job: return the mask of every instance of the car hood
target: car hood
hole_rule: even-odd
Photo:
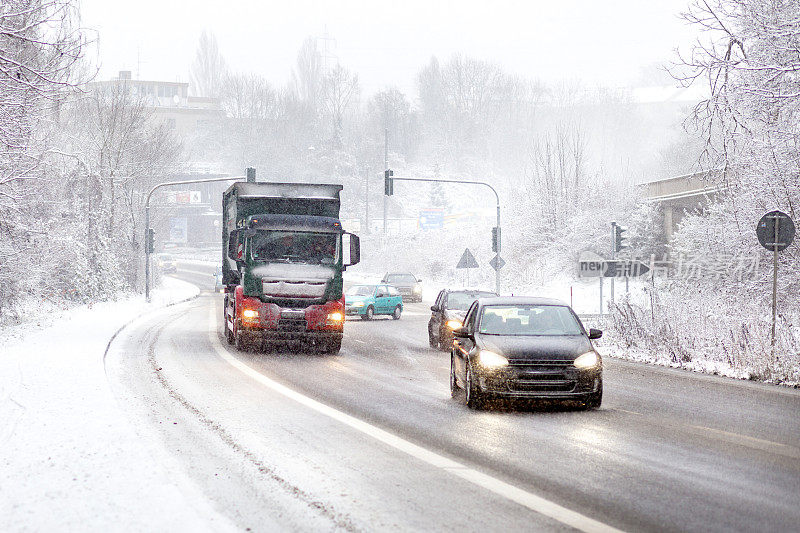
[[[592,345],[588,338],[582,335],[566,336],[528,336],[506,335],[493,335],[477,334],[476,343],[479,347],[496,352],[510,359],[525,360],[571,360],[584,353],[593,349]]]
[[[351,296],[345,295],[345,300],[346,304],[351,304],[361,302],[363,302],[369,299],[371,299],[371,297],[359,296]]]

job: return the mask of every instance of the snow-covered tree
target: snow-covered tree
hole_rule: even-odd
[[[221,97],[227,74],[227,65],[219,49],[216,38],[212,32],[204,30],[201,34],[193,63],[190,72],[193,92],[201,96],[217,98]]]
[[[682,221],[671,245],[673,260],[686,264],[675,278],[662,283],[653,298],[652,323],[641,324],[647,313],[619,310],[617,330],[625,338],[627,332],[642,332],[626,339],[630,342],[644,344],[655,351],[671,353],[674,362],[687,363],[696,357],[722,363],[754,378],[796,381],[800,380],[800,339],[796,325],[800,317],[800,250],[796,243],[780,254],[779,312],[775,353],[770,346],[772,255],[758,244],[755,233],[756,223],[765,212],[780,208],[798,221],[800,198],[800,4],[795,0],[707,0],[694,2],[684,17],[703,34],[694,47],[682,56],[673,72],[683,83],[706,83],[711,96],[694,108],[693,120],[705,141],[703,163],[708,170],[708,178],[723,190],[703,211],[688,214]]]
[[[353,103],[359,95],[359,89],[358,76],[338,63],[325,75],[322,94],[324,107],[331,124],[332,142],[335,147],[341,147],[345,116]]]
[[[74,92],[79,81],[75,67],[83,55],[87,40],[79,25],[77,3],[72,0],[4,0],[0,5],[0,313],[14,302],[30,265],[31,245],[35,235],[42,235],[42,228],[38,223],[40,192],[43,186],[38,180],[49,148],[46,132],[64,100]]]

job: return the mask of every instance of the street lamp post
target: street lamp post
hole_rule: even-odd
[[[169,186],[213,182],[245,180],[246,176],[240,176],[236,177],[230,177],[210,178],[193,180],[173,181],[160,183],[151,188],[146,198],[145,207],[145,291],[146,302],[150,302],[150,251],[147,242],[150,226],[150,200],[153,193],[159,188]]]
[[[500,258],[501,248],[501,230],[500,205],[499,196],[494,187],[487,183],[483,182],[464,180],[441,179],[427,178],[417,178],[393,177],[387,179],[395,180],[410,181],[429,182],[454,183],[486,186],[492,190],[496,198],[496,224],[497,230],[496,249],[497,257]],[[500,278],[499,273],[501,265],[498,263],[496,270],[496,292],[500,294]]]

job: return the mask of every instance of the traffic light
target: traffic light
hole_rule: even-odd
[[[385,172],[385,196],[389,196],[393,195],[393,171],[388,169]]]
[[[499,251],[500,247],[501,231],[499,227],[492,227],[492,251],[496,253]]]
[[[628,230],[620,226],[616,225],[614,227],[614,250],[617,251],[627,247],[626,241],[626,237],[622,234]]]
[[[150,254],[154,253],[155,247],[155,234],[154,229],[148,228],[147,236],[146,241],[146,245],[147,253]]]

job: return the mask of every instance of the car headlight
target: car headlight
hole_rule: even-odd
[[[497,368],[504,367],[508,365],[508,359],[501,355],[491,351],[487,350],[481,350],[479,354],[479,361],[482,366],[490,368]]]
[[[456,329],[462,326],[462,322],[458,320],[448,320],[446,323],[447,328],[451,329],[452,330]]]
[[[344,319],[344,315],[340,312],[336,311],[331,313],[328,316],[328,321],[331,322],[340,322]]]
[[[599,363],[599,359],[597,353],[593,351],[591,351],[581,355],[575,359],[574,364],[575,367],[583,369],[590,368],[595,366]]]
[[[351,304],[349,304],[353,307],[362,307],[364,306],[364,302],[360,302],[360,301],[358,302],[354,302]]]
[[[249,309],[244,309],[242,313],[243,318],[248,319],[254,319],[258,317],[258,312],[257,310]]]

